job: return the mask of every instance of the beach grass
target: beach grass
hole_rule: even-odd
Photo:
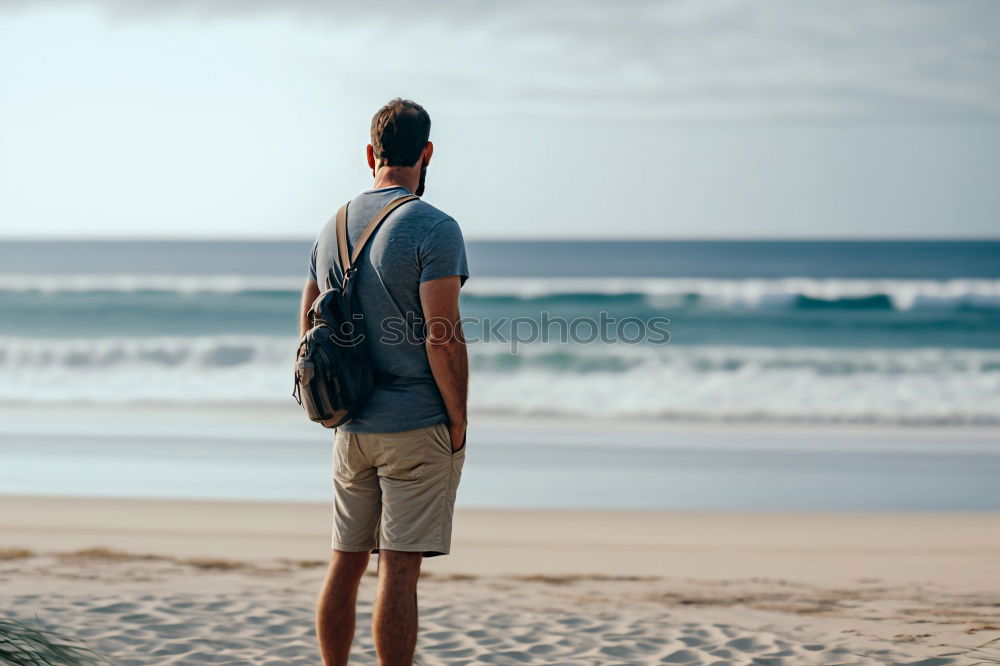
[[[114,662],[87,647],[77,639],[14,620],[0,618],[0,664],[9,664],[13,666],[112,666]]]

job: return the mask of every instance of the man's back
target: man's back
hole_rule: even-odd
[[[370,433],[407,431],[447,421],[447,412],[431,371],[423,341],[412,332],[416,323],[424,320],[419,293],[420,284],[445,277],[460,276],[463,282],[469,274],[461,230],[454,219],[426,202],[419,200],[406,203],[388,217],[357,260],[358,271],[354,278],[361,308],[365,318],[365,329],[372,360],[379,382],[371,397],[356,417],[343,427],[345,432]],[[385,204],[410,192],[398,186],[366,191],[354,198],[348,206],[347,225],[349,245],[352,250],[367,225]],[[314,247],[310,274],[322,287],[330,269],[340,278],[335,224],[332,219],[320,234]]]

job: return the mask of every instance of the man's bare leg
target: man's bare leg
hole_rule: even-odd
[[[367,566],[369,558],[369,552],[347,552],[334,550],[324,584],[317,605],[316,631],[324,666],[347,666],[355,629],[355,613],[358,588]]]
[[[373,616],[373,631],[375,647],[381,666],[410,666],[413,660],[417,636],[418,619],[417,596],[417,585],[423,553],[415,553],[386,550],[379,550],[379,581]]]

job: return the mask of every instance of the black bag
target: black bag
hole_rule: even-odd
[[[357,269],[356,262],[367,244],[383,221],[400,205],[418,198],[414,195],[406,195],[395,199],[383,207],[364,230],[352,252],[348,251],[347,228],[347,203],[338,210],[336,222],[338,253],[342,279],[338,280],[331,267],[326,279],[326,288],[312,304],[309,314],[312,326],[300,340],[295,367],[295,380],[293,396],[306,411],[310,419],[329,428],[338,427],[353,418],[368,399],[375,386],[375,373],[370,361],[361,311],[356,305],[355,286]]]

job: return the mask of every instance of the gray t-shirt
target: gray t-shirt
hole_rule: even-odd
[[[413,322],[424,320],[418,291],[420,283],[450,276],[461,276],[463,285],[468,276],[465,246],[459,225],[453,218],[422,200],[415,200],[402,205],[387,218],[358,259],[358,272],[354,277],[369,347],[376,372],[385,376],[356,417],[342,427],[346,432],[363,433],[399,432],[429,426],[447,420],[446,410],[430,369],[424,345],[414,334],[403,334],[406,327],[420,332]],[[403,186],[365,191],[351,201],[348,208],[347,231],[351,251],[365,228],[384,205],[408,192]],[[309,274],[324,290],[326,277],[331,267],[339,279],[335,218],[322,229],[313,249]]]

